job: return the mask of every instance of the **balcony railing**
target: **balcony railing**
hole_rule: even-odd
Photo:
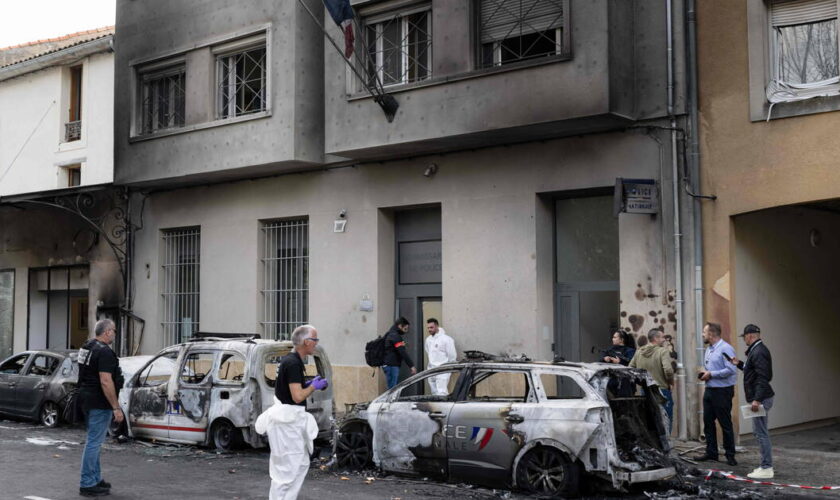
[[[65,142],[70,142],[79,140],[81,136],[81,119],[76,121],[72,121],[65,124]]]

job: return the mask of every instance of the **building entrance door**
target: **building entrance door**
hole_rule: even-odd
[[[83,341],[89,337],[87,309],[89,278],[89,266],[63,266],[29,270],[29,294],[27,344],[27,349],[64,349],[80,347],[79,340]]]
[[[410,331],[405,337],[407,349],[419,372],[425,367],[425,356],[423,345],[426,333],[425,328],[425,320],[432,316],[441,321],[439,314],[442,310],[442,290],[441,286],[442,266],[441,239],[441,214],[439,206],[401,211],[396,213],[395,220],[396,250],[396,304],[395,317],[404,316],[411,324]],[[411,374],[406,366],[401,366],[400,381]]]
[[[570,361],[596,361],[599,351],[609,345],[611,329],[619,326],[619,262],[618,221],[612,214],[612,196],[597,195],[559,199],[555,204],[556,236],[555,332],[554,353]]]

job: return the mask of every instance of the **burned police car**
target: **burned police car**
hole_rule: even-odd
[[[119,395],[119,402],[127,418],[128,436],[187,444],[209,445],[221,450],[228,450],[243,442],[255,447],[267,446],[266,438],[255,432],[254,425],[257,417],[273,403],[277,367],[282,357],[292,350],[292,342],[249,338],[218,338],[211,334],[197,336],[191,341],[165,348],[129,378]],[[319,437],[328,438],[332,435],[333,402],[332,388],[314,393],[307,401],[307,410],[314,415],[319,427]],[[318,375],[331,379],[331,366],[325,351],[320,347],[309,359],[304,360],[307,379]]]
[[[369,403],[358,403],[339,425],[335,442],[336,457],[339,467],[363,467],[372,463],[384,471],[486,485],[518,488],[538,495],[574,494],[583,474],[608,480],[613,487],[668,478],[676,474],[668,453],[667,418],[657,398],[661,396],[651,377],[644,371],[600,363],[532,362],[524,358],[514,361],[484,355],[484,360],[469,359],[428,370],[409,378]],[[450,373],[449,395],[431,396],[426,389],[429,377]],[[612,393],[615,387],[630,387],[628,392]]]

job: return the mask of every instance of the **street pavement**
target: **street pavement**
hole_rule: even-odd
[[[108,440],[103,448],[102,463],[104,478],[113,484],[111,499],[266,499],[269,486],[267,450],[245,450],[224,454],[198,447],[165,445],[134,441],[120,444]],[[24,421],[0,420],[0,500],[13,499],[44,500],[77,499],[80,459],[84,433],[82,429],[64,427],[48,429]],[[529,498],[518,493],[385,475],[374,472],[334,471],[316,464],[310,471],[300,496],[300,500],[451,498],[457,496],[459,500],[512,499]],[[744,475],[754,467],[757,453],[747,440],[743,453],[738,454],[739,466],[734,468],[719,464],[691,464],[684,461],[682,478],[636,488],[624,493],[611,492],[602,488],[586,488],[584,498],[595,499],[616,498],[726,498],[735,499],[809,497],[840,498],[840,491],[813,491],[750,485],[724,479],[705,480],[705,470],[713,466]],[[840,425],[826,430],[808,431],[800,437],[780,436],[776,456],[778,481],[819,486],[837,484],[840,471]],[[698,443],[679,443],[677,451],[690,449]],[[807,451],[796,447],[804,445],[813,447]]]

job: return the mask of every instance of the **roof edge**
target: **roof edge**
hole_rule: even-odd
[[[114,34],[108,34],[96,39],[62,49],[6,66],[0,68],[0,82],[54,66],[68,64],[80,59],[97,53],[113,51],[112,43]]]

